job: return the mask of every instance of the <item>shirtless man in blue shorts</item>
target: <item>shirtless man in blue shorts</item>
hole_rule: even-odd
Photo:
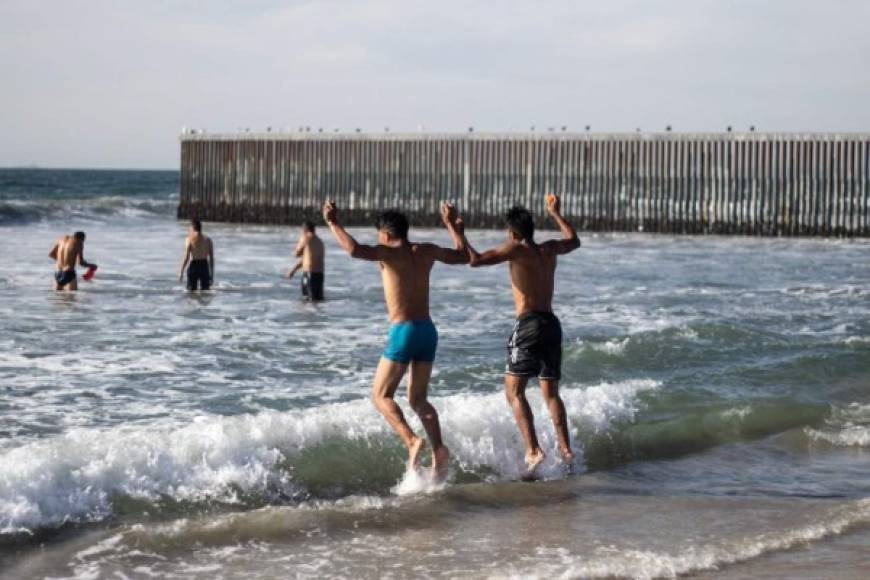
[[[478,254],[466,241],[470,264],[473,268],[509,262],[511,281],[517,319],[507,346],[508,356],[505,380],[506,395],[526,447],[525,459],[530,473],[543,461],[545,454],[541,449],[535,431],[533,414],[524,393],[530,377],[538,377],[544,399],[553,422],[563,460],[569,464],[573,461],[565,408],[558,389],[561,376],[561,352],[562,332],[560,323],[552,310],[552,304],[557,256],[568,253],[581,246],[575,230],[560,214],[560,199],[551,193],[547,199],[547,211],[561,231],[562,239],[536,243],[534,239],[534,218],[528,210],[518,206],[511,209],[506,215],[507,239],[500,247]]]
[[[337,208],[333,201],[329,200],[323,205],[323,217],[341,246],[353,258],[378,262],[380,267],[388,316],[391,323],[386,345],[373,381],[373,402],[407,447],[409,455],[409,468],[419,468],[424,441],[411,430],[394,398],[398,386],[409,367],[408,402],[421,421],[433,450],[432,470],[438,481],[447,478],[449,451],[443,443],[437,411],[426,398],[438,341],[437,331],[429,316],[429,283],[431,270],[436,260],[448,264],[463,264],[469,262],[463,240],[463,225],[452,205],[442,205],[442,218],[455,243],[456,249],[443,248],[434,244],[409,242],[407,235],[409,226],[406,216],[397,211],[384,211],[377,220],[378,242],[375,246],[360,244],[339,224]]]

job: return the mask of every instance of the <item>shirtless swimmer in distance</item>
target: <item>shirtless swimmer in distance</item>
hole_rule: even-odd
[[[203,234],[201,220],[195,219],[190,223],[189,233],[185,241],[184,258],[179,271],[179,282],[183,279],[185,269],[187,265],[187,287],[188,291],[194,291],[198,288],[203,291],[209,290],[214,281],[214,253],[212,240]]]
[[[57,241],[48,256],[56,262],[56,270],[54,279],[56,292],[66,289],[73,291],[77,291],[77,283],[76,264],[86,268],[96,268],[96,264],[87,262],[83,256],[83,249],[86,236],[84,232],[78,231],[71,236],[67,235]]]

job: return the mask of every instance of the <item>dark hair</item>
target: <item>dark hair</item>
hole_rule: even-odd
[[[507,213],[505,217],[505,221],[508,228],[528,242],[533,241],[535,225],[533,216],[528,210],[521,206],[513,206]]]
[[[409,227],[408,220],[404,214],[396,210],[388,210],[379,214],[376,223],[377,230],[384,230],[394,237],[401,239],[407,239],[407,235]]]
[[[305,231],[312,232],[312,234],[315,230],[315,225],[312,221],[308,220],[304,220],[302,223],[302,226]]]
[[[200,220],[198,219],[195,219],[191,220],[191,226],[196,232],[200,232],[201,234],[202,228],[202,224]]]
[[[86,237],[85,233],[82,231],[78,231],[76,232],[75,232],[73,237],[77,240],[82,241],[84,241]]]

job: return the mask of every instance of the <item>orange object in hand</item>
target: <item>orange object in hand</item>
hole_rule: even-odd
[[[550,204],[554,203],[556,199],[556,198],[555,194],[551,193],[550,193],[548,194],[547,195],[547,203]]]

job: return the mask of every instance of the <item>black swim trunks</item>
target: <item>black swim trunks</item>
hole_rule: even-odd
[[[76,280],[76,272],[74,268],[70,270],[57,270],[55,274],[55,280],[59,286],[63,287]]]
[[[195,259],[190,262],[187,273],[187,288],[190,292],[196,290],[198,285],[201,290],[209,290],[211,282],[211,275],[208,260],[204,259]]]
[[[320,301],[324,300],[324,295],[323,291],[324,287],[324,273],[320,272],[303,272],[301,284],[301,291],[303,296],[312,301]]]
[[[508,357],[506,374],[527,377],[535,376],[547,380],[559,380],[561,375],[561,355],[562,330],[558,318],[551,312],[529,312],[518,318],[507,345]]]

